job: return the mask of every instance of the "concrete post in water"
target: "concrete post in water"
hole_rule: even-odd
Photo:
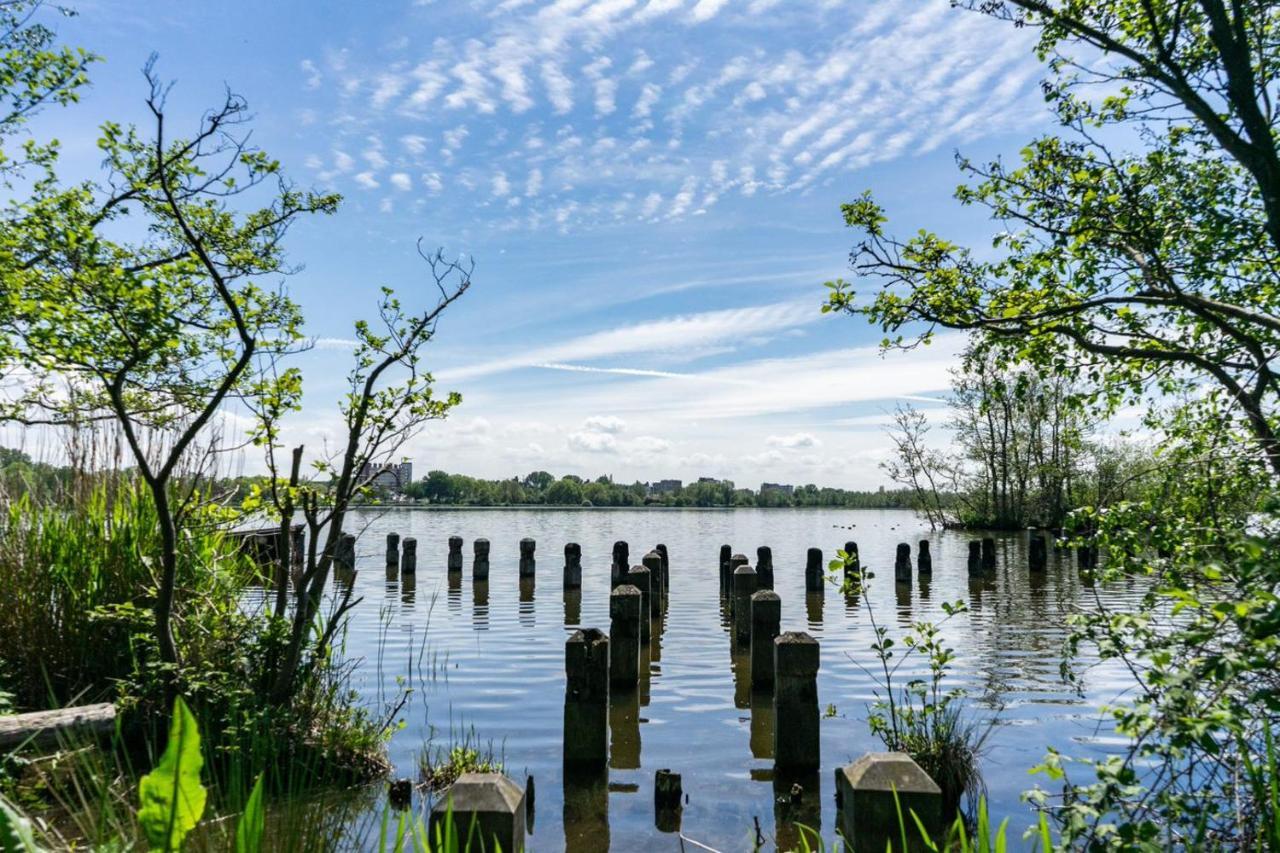
[[[655,807],[655,825],[661,832],[678,832],[680,828],[683,797],[681,775],[668,769],[658,769],[655,775],[654,803]]]
[[[453,824],[452,837],[466,839],[474,824],[474,846],[480,849],[509,851],[520,853],[525,849],[526,811],[526,790],[501,773],[462,773],[444,795],[433,804],[429,827],[430,837],[435,838],[438,825],[441,836],[445,836],[444,822],[450,819]]]
[[[388,568],[395,567],[398,571],[400,556],[400,537],[398,533],[387,533],[386,542],[386,565]]]
[[[522,538],[519,544],[520,553],[519,568],[519,577],[525,578],[526,577],[530,578],[535,576],[535,559],[534,555],[536,544],[534,539],[530,538]]]
[[[450,536],[448,540],[449,551],[447,561],[447,571],[450,573],[461,573],[463,566],[463,556],[462,552],[463,540],[460,536]]]
[[[920,540],[918,547],[917,566],[917,570],[920,575],[930,575],[932,572],[932,560],[930,550],[930,542],[927,540]]]
[[[733,593],[734,605],[734,632],[735,642],[741,646],[748,646],[751,641],[752,618],[751,613],[751,598],[757,590],[758,580],[756,571],[748,565],[737,567],[734,574],[734,589]]]
[[[665,591],[663,587],[662,559],[660,553],[656,551],[651,551],[642,558],[642,564],[648,569],[650,574],[651,592],[649,602],[651,616],[656,617],[662,614],[662,600]]]
[[[661,563],[663,579],[662,586],[664,596],[669,595],[670,585],[669,558],[668,550],[666,544],[657,544],[654,549],[661,555]]]
[[[823,557],[821,549],[814,547],[808,549],[805,573],[805,587],[807,593],[815,593],[821,595],[824,590],[824,574]]]
[[[651,638],[650,599],[652,595],[652,577],[648,569],[642,566],[632,566],[624,577],[624,583],[637,587],[641,594],[641,600],[640,637],[642,644],[649,645]]]
[[[623,583],[629,567],[629,547],[626,541],[619,540],[614,543],[612,552],[611,575],[611,588]]]
[[[610,624],[609,667],[611,684],[618,687],[634,688],[639,680],[642,613],[641,612],[642,594],[640,589],[630,584],[622,584],[615,588],[610,595]]]
[[[995,539],[991,537],[986,537],[981,540],[981,553],[982,565],[984,570],[993,570],[996,565],[996,546]]]
[[[566,641],[566,673],[567,677],[564,716],[563,758],[566,766],[603,768],[607,763],[608,742],[609,650],[609,639],[598,629],[589,628],[576,631]]]
[[[894,570],[895,580],[898,583],[910,583],[912,576],[910,553],[910,547],[908,543],[898,543],[896,550],[895,566]]]
[[[937,840],[943,828],[943,807],[941,789],[905,752],[867,753],[853,763],[835,770],[836,800],[838,810],[837,827],[856,851],[885,850],[887,842],[897,843],[901,835],[898,813],[908,817],[913,811],[931,837]],[[917,827],[912,826],[910,850],[926,850]]]
[[[771,547],[767,546],[760,546],[757,550],[757,559],[756,570],[758,578],[758,588],[763,589],[774,589],[774,574]]]
[[[489,562],[490,544],[488,539],[480,538],[473,542],[473,581],[487,581],[489,577]]]
[[[577,589],[581,587],[581,546],[576,543],[567,543],[564,547],[565,561],[563,583],[564,589]]]
[[[758,690],[771,689],[774,683],[774,642],[780,631],[781,600],[778,594],[772,590],[760,590],[752,595],[750,607],[751,619],[750,644],[752,688]]]
[[[415,537],[405,537],[401,542],[402,553],[400,562],[402,575],[414,575],[416,572],[416,548],[417,542]]]
[[[337,552],[335,556],[335,572],[342,572],[349,573],[354,571],[355,555],[355,535],[348,533],[342,533],[337,546]]]
[[[820,768],[819,710],[816,678],[819,667],[819,644],[806,632],[785,632],[774,640],[774,693],[775,725],[774,746],[775,766],[789,770],[816,770]]]
[[[982,574],[982,557],[981,552],[982,546],[980,541],[976,540],[971,540],[968,544],[968,575],[973,576]]]
[[[720,547],[719,560],[719,574],[720,588],[722,595],[728,595],[730,563],[732,555],[731,545],[725,544]]]

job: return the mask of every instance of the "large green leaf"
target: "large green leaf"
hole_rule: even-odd
[[[167,851],[179,849],[187,833],[196,825],[203,813],[206,801],[206,790],[199,780],[203,763],[198,723],[180,696],[175,701],[166,748],[158,765],[139,782],[141,805],[138,817],[149,843],[153,848]]]
[[[43,849],[38,846],[30,820],[23,816],[21,812],[0,796],[0,853],[39,853]]]

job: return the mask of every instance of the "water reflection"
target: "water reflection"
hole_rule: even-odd
[[[637,689],[613,688],[610,694],[609,721],[611,742],[609,767],[621,770],[641,768],[640,695]]]
[[[780,851],[791,851],[803,849],[822,849],[820,836],[814,829],[822,826],[820,774],[816,771],[805,773],[798,773],[776,770],[772,782],[774,798],[774,810],[776,849]]]
[[[774,724],[776,719],[772,692],[757,690],[750,694],[750,749],[752,757],[758,759],[773,759]]]
[[[477,631],[487,631],[489,627],[489,581],[474,581],[472,585],[472,628]]]
[[[807,624],[810,631],[816,633],[822,630],[824,595],[820,592],[807,592],[805,596]]]
[[[407,574],[402,576],[401,583],[401,599],[407,610],[412,610],[415,602],[416,586],[416,574]]]
[[[610,842],[608,770],[591,771],[573,770],[566,768],[563,783],[563,810],[564,846],[566,853],[598,853],[609,849]]]
[[[535,591],[535,579],[531,576],[519,578],[519,602],[518,613],[521,626],[531,628],[536,626]]]
[[[564,626],[569,627],[578,627],[581,623],[581,611],[582,593],[580,588],[566,588],[563,592],[564,614]]]

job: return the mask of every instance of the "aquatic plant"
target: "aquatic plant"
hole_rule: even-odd
[[[475,772],[479,773],[504,772],[504,762],[501,756],[495,754],[492,741],[481,748],[474,730],[472,726],[464,734],[460,742],[452,742],[446,747],[427,742],[419,752],[418,761],[420,784],[428,790],[438,791],[448,788],[463,773]]]

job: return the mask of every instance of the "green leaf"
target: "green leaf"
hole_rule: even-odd
[[[138,819],[152,848],[168,851],[179,849],[184,838],[203,815],[207,793],[200,780],[202,765],[201,742],[196,719],[182,698],[176,697],[166,747],[158,765],[140,780],[139,790],[141,803]]]
[[[260,853],[265,827],[265,813],[263,805],[263,775],[259,773],[237,826],[235,846],[236,853]]]
[[[42,850],[36,842],[31,822],[6,800],[0,796],[0,853],[38,853]]]

